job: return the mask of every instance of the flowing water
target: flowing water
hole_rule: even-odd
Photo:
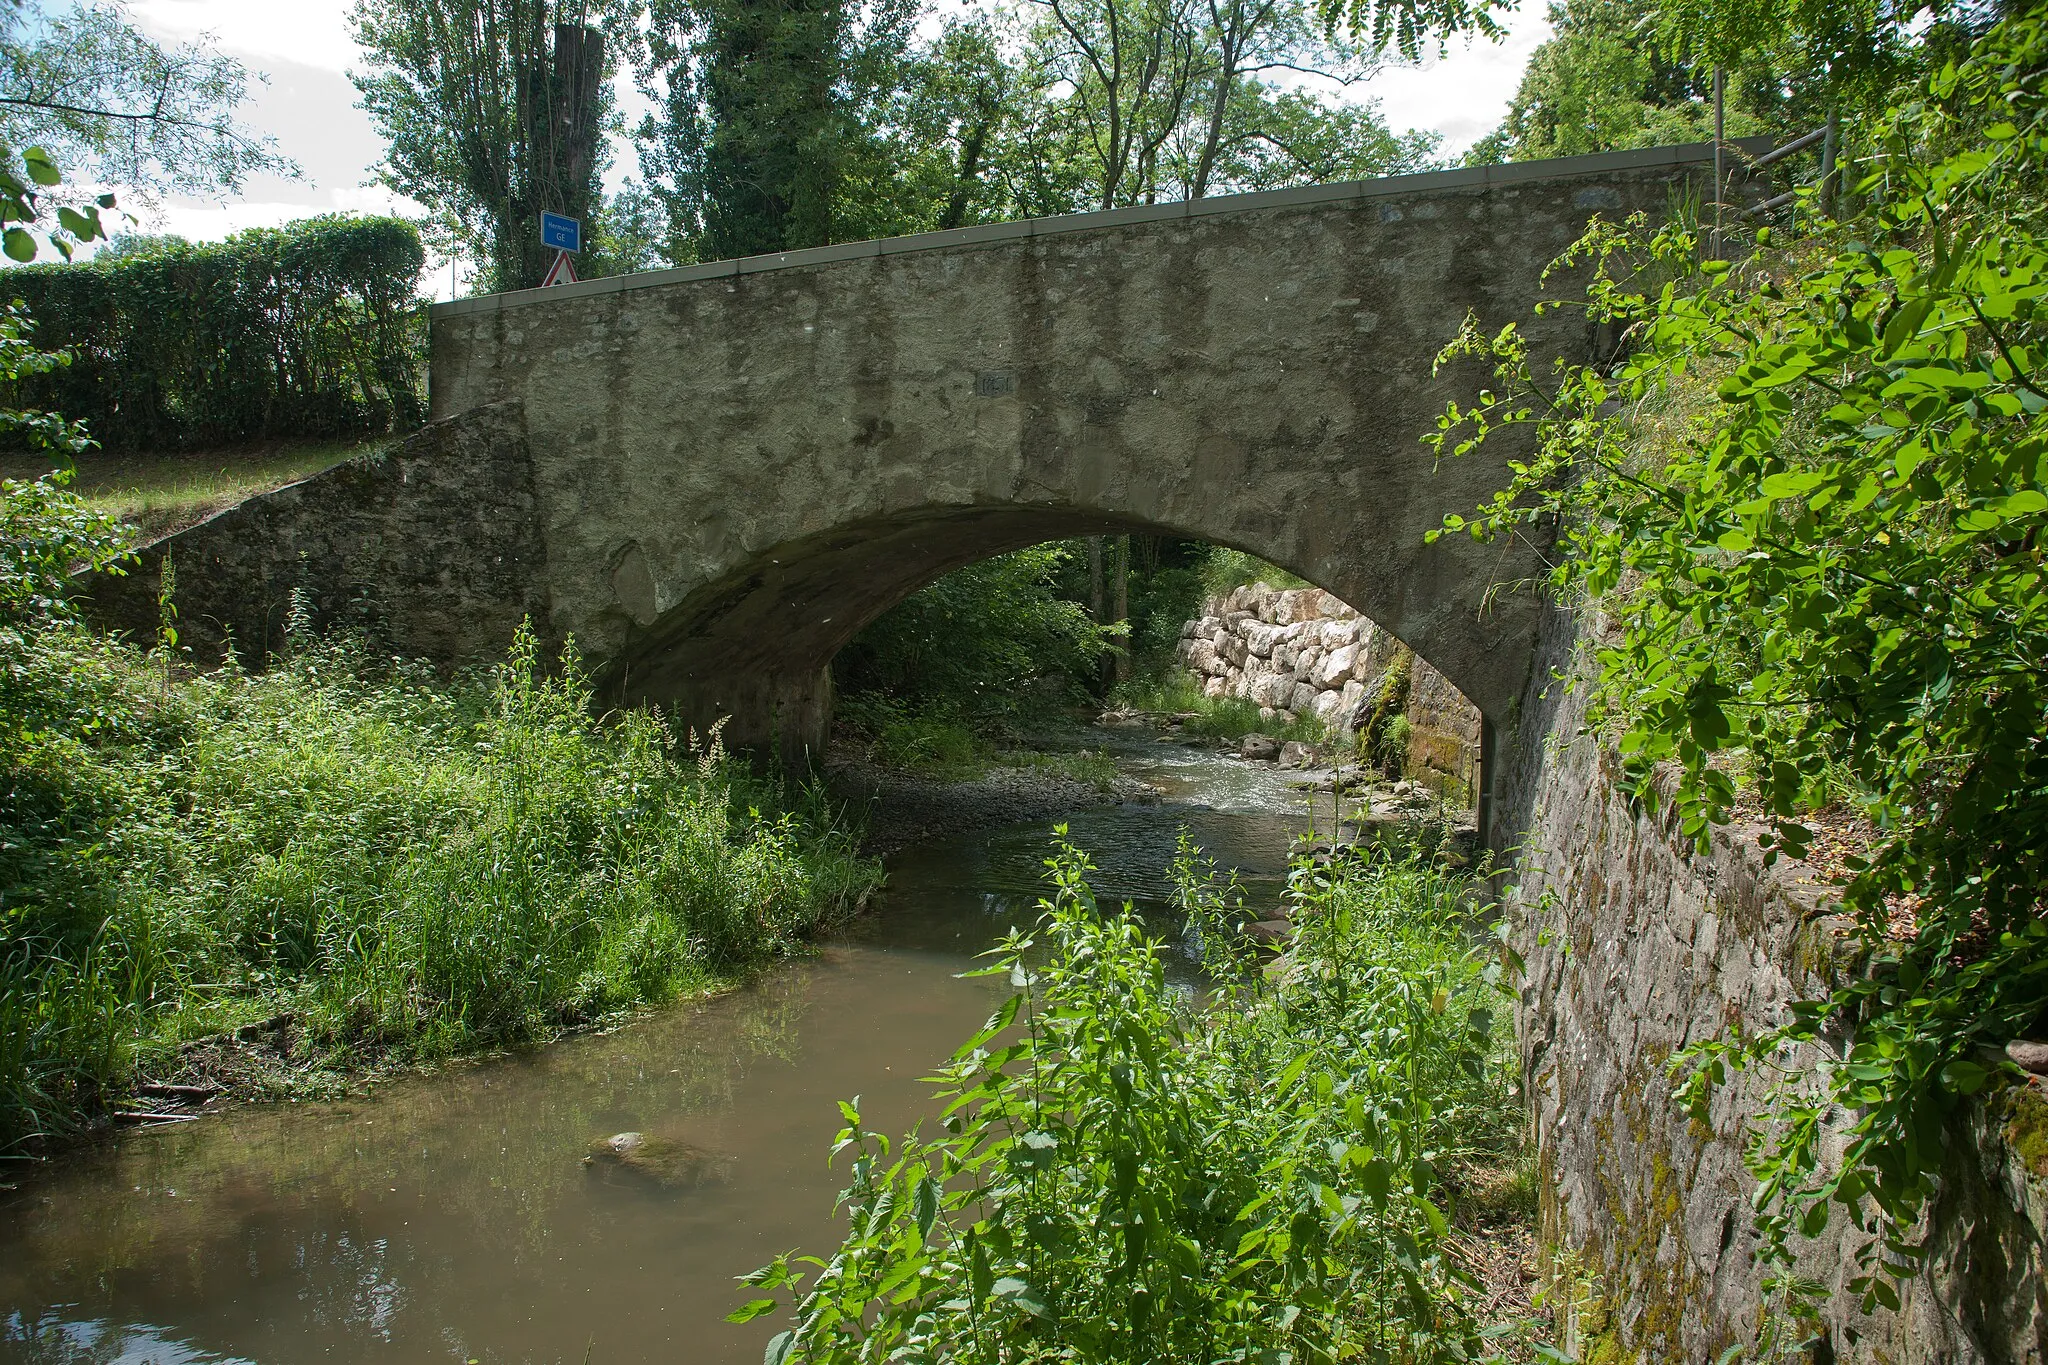
[[[859,1095],[870,1127],[900,1133],[932,1108],[921,1077],[985,1020],[1007,987],[958,975],[1011,927],[1032,922],[1050,840],[1050,821],[922,845],[895,856],[875,912],[813,956],[775,968],[744,989],[656,1014],[613,1032],[379,1086],[367,1099],[235,1109],[194,1123],[141,1131],[33,1177],[0,1199],[0,1364],[374,1361],[539,1362],[758,1362],[773,1319],[735,1327],[722,1318],[745,1297],[733,1278],[792,1246],[827,1253],[839,1240],[832,1207],[842,1179],[826,1162],[840,1099]],[[1278,897],[1290,838],[1304,826],[1302,800],[1274,773],[1204,751],[1111,737],[1124,769],[1164,789],[1165,803],[1074,811],[1069,835],[1096,859],[1101,899],[1137,901],[1168,935],[1166,870],[1183,823],[1223,867],[1239,870],[1254,901]],[[688,1143],[713,1154],[716,1178],[672,1190],[581,1159],[593,1141],[627,1130]],[[1198,967],[1183,951],[1173,969],[1192,982]]]

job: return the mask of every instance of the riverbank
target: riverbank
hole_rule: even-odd
[[[761,777],[716,749],[686,750],[647,713],[598,717],[572,660],[547,667],[525,635],[497,670],[448,679],[380,657],[350,636],[296,640],[267,673],[188,673],[172,650],[142,651],[57,623],[10,657],[8,712],[24,722],[2,734],[9,780],[0,799],[0,1154],[45,1149],[200,1098],[200,1092],[291,1097],[330,1092],[341,1078],[528,1044],[704,990],[799,948],[821,927],[855,912],[881,874],[815,795]]]
[[[1118,729],[1064,732],[1051,741],[1098,755],[1159,800],[1114,802],[1084,783],[1076,805],[1050,810],[1056,786],[1041,779],[1020,799],[1007,778],[987,784],[901,782],[921,800],[966,802],[992,816],[1008,798],[1031,801],[1036,817],[900,845],[866,911],[720,990],[493,1056],[380,1075],[374,1089],[283,1104],[233,1105],[216,1099],[204,1120],[135,1132],[21,1176],[21,1190],[0,1200],[0,1241],[17,1253],[0,1268],[0,1357],[16,1329],[37,1342],[91,1338],[141,1355],[274,1359],[460,1349],[474,1358],[759,1361],[767,1328],[723,1323],[738,1301],[731,1277],[786,1248],[835,1238],[831,1212],[848,1172],[825,1157],[844,1097],[884,1132],[904,1132],[932,1114],[931,1068],[999,1008],[1010,978],[971,975],[1007,933],[1034,925],[1055,822],[1090,853],[1105,906],[1134,903],[1174,991],[1199,991],[1210,979],[1201,940],[1178,909],[1172,863],[1182,829],[1239,882],[1252,911],[1282,899],[1307,814],[1291,771],[1240,759],[1227,749]],[[1499,1322],[1524,1317],[1536,1274],[1525,1168],[1512,1144],[1444,1168],[1445,1254],[1479,1280],[1470,1309]],[[593,1142],[629,1130],[700,1149],[715,1157],[716,1178],[680,1189],[582,1165]],[[291,1031],[256,1028],[207,1062],[229,1066],[289,1044]],[[368,1276],[389,1296],[374,1319],[345,1308]],[[896,775],[876,774],[883,806]]]

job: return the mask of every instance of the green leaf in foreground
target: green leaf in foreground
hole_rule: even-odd
[[[1769,1099],[1748,1144],[1768,1273],[1799,1320],[1820,1288],[1792,1274],[1794,1235],[1817,1236],[1841,1216],[1858,1246],[1859,1296],[1886,1307],[1923,1258],[1917,1238],[1961,1101],[2011,1077],[1994,1050],[2048,1018],[2048,370],[2048,18],[2014,11],[1876,127],[1855,221],[1830,225],[1806,211],[1807,235],[1733,261],[1703,261],[1686,227],[1597,223],[1567,258],[1595,276],[1580,307],[1631,345],[1617,365],[1537,376],[1520,333],[1467,330],[1444,356],[1482,356],[1496,367],[1494,395],[1469,412],[1453,405],[1429,441],[1452,456],[1510,427],[1531,427],[1538,452],[1488,506],[1443,528],[1491,536],[1561,527],[1552,587],[1568,600],[1590,600],[1617,628],[1600,650],[1591,722],[1622,754],[1627,787],[1644,804],[1675,804],[1681,828],[1704,848],[1741,801],[1767,821],[1770,852],[1808,853],[1823,807],[1858,817],[1869,834],[1839,890],[1857,928],[1838,961],[1780,964],[1826,994],[1795,1007],[1786,1027],[1701,1043],[1673,1059],[1682,1102],[1702,1116],[1710,1094],[1748,1069]]]

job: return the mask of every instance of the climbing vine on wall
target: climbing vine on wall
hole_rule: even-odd
[[[424,317],[418,287],[425,254],[416,228],[399,219],[326,216],[275,229],[250,229],[218,244],[159,243],[87,263],[35,266],[7,272],[1,293],[25,304],[40,348],[70,353],[70,364],[22,377],[7,387],[12,405],[58,411],[85,423],[101,444],[117,448],[172,449],[261,438],[349,436],[409,428],[423,420]]]
[[[1823,1287],[1796,1274],[1796,1243],[1842,1218],[1863,1234],[1851,1284],[1867,1309],[1899,1305],[1899,1282],[1922,1264],[1922,1226],[1959,1102],[2015,1070],[1998,1049],[2048,1018],[2048,576],[2043,574],[2048,497],[2048,22],[2029,16],[2001,24],[1888,115],[1854,192],[1861,211],[1781,241],[1762,231],[1745,260],[1704,259],[1686,228],[1597,224],[1569,258],[1595,277],[1583,306],[1629,340],[1622,363],[1538,375],[1515,328],[1488,337],[1471,327],[1445,354],[1489,360],[1497,380],[1472,408],[1452,405],[1431,440],[1441,455],[1460,454],[1510,428],[1533,429],[1536,451],[1494,501],[1444,528],[1485,538],[1555,521],[1564,539],[1552,585],[1603,599],[1619,637],[1600,651],[1599,721],[1617,739],[1635,795],[1653,802],[1669,779],[1686,833],[1704,842],[1740,800],[1760,805],[1775,849],[1803,853],[1817,802],[1852,803],[1876,831],[1843,890],[1860,939],[1860,967],[1773,1032],[1708,1041],[1675,1059],[1682,1095],[1698,1117],[1733,1070],[1760,1069],[1773,1078],[1771,1105],[1748,1135],[1768,1287],[1782,1295],[1784,1324],[1811,1323]],[[1712,394],[1675,442],[1645,444],[1640,418]],[[1833,1114],[1841,1115],[1842,1159],[1826,1158]]]

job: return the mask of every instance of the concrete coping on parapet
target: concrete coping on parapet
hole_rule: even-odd
[[[453,317],[683,283],[898,255],[993,244],[1166,221],[1352,201],[1364,201],[1561,180],[1594,179],[1619,173],[1648,172],[1709,163],[1715,154],[1712,142],[1391,176],[1372,180],[1318,185],[998,223],[814,248],[467,298],[431,305],[432,318]],[[1769,138],[1730,139],[1730,144],[1746,157],[1768,149]]]

